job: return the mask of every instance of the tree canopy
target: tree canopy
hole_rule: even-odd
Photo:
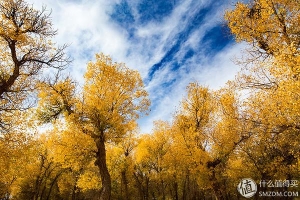
[[[66,46],[57,47],[51,40],[56,33],[52,26],[50,15],[45,8],[36,10],[23,0],[1,0],[0,5],[0,135],[0,199],[66,200],[103,199],[139,199],[143,200],[158,199],[188,200],[203,199],[242,199],[236,188],[243,178],[252,178],[258,186],[258,190],[253,199],[264,199],[259,192],[265,192],[268,188],[261,186],[261,181],[280,183],[282,187],[276,187],[276,191],[298,194],[300,171],[300,83],[299,79],[300,53],[300,37],[299,33],[300,13],[300,2],[296,0],[255,0],[249,3],[237,3],[233,10],[227,10],[224,16],[228,26],[238,42],[246,42],[248,47],[243,58],[237,62],[242,65],[240,73],[223,87],[215,91],[196,82],[188,83],[186,93],[170,121],[155,120],[151,133],[140,133],[137,120],[149,112],[150,100],[139,72],[130,68],[123,63],[114,62],[111,57],[102,53],[96,54],[95,60],[88,63],[83,79],[84,83],[82,87],[70,76],[64,76],[60,73],[70,61],[64,52]],[[45,76],[47,70],[55,71],[54,76]],[[48,127],[41,134],[41,125]],[[294,199],[290,196],[284,199]]]

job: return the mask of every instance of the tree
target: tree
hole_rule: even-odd
[[[51,38],[56,35],[56,31],[52,29],[50,14],[46,12],[46,7],[40,11],[35,9],[23,0],[4,0],[0,2],[0,45],[1,49],[0,58],[0,108],[1,117],[0,118],[0,126],[1,130],[7,129],[12,125],[10,122],[14,111],[26,108],[32,106],[33,102],[28,99],[28,95],[37,88],[37,83],[42,80],[42,76],[43,71],[51,68],[61,70],[67,65],[69,61],[64,52],[65,46],[55,48],[54,44],[51,42]]]
[[[168,199],[167,188],[168,184],[167,179],[168,174],[169,164],[166,159],[165,159],[169,150],[171,143],[170,125],[167,123],[162,121],[154,122],[154,126],[153,133],[148,135],[143,135],[140,140],[137,149],[135,157],[136,164],[135,168],[136,170],[134,174],[137,186],[139,193],[141,199],[151,199],[150,196],[151,195],[153,199]],[[144,176],[141,174],[147,174],[148,176]]]
[[[17,187],[19,179],[25,176],[24,169],[26,165],[26,160],[31,159],[32,154],[29,153],[31,147],[33,143],[32,137],[27,137],[25,133],[16,133],[12,133],[6,134],[0,138],[0,151],[1,157],[0,155],[1,160],[0,169],[0,182],[1,186],[0,193],[0,199],[8,199],[12,195],[16,195],[17,192],[15,190]]]
[[[243,121],[247,122],[248,126],[247,129],[253,136],[248,139],[241,147],[240,157],[247,157],[245,164],[254,168],[258,179],[269,179],[273,178],[282,179],[291,179],[299,177],[299,168],[296,167],[299,160],[299,144],[300,140],[299,135],[300,130],[299,117],[299,92],[300,88],[299,79],[299,67],[300,61],[299,57],[300,37],[299,32],[300,2],[296,0],[295,1],[281,0],[256,0],[249,4],[238,3],[233,11],[228,11],[225,16],[232,33],[235,34],[237,41],[245,41],[252,45],[248,51],[249,52],[248,59],[243,62],[246,66],[245,71],[240,74],[235,82],[237,89],[242,89],[247,88],[250,93],[243,103],[244,112]]]
[[[49,122],[54,119],[56,119],[63,114],[66,124],[65,129],[76,129],[82,133],[91,137],[95,143],[96,148],[95,157],[96,159],[95,164],[99,169],[102,184],[101,195],[101,199],[109,200],[111,196],[111,179],[106,160],[106,142],[117,143],[123,140],[127,133],[133,131],[136,127],[136,121],[142,113],[146,113],[150,103],[147,97],[147,93],[144,89],[143,83],[138,72],[130,69],[121,63],[113,63],[110,57],[102,54],[97,54],[95,63],[91,62],[88,64],[87,71],[85,75],[85,84],[83,88],[83,96],[75,96],[75,87],[74,82],[69,79],[64,80],[46,84],[44,86],[51,95],[47,95],[42,90],[39,95],[40,99],[38,111],[39,118],[44,122]]]
[[[263,54],[267,55],[273,55],[275,56],[281,53],[285,50],[293,48],[298,49],[300,44],[299,27],[299,10],[300,6],[298,0],[254,0],[247,4],[239,2],[235,5],[235,9],[231,11],[227,11],[224,18],[228,21],[228,25],[231,31],[235,36],[237,41],[245,41],[253,45],[253,47],[259,55]]]
[[[132,199],[136,196],[138,192],[134,186],[133,174],[134,172],[134,160],[133,156],[135,149],[137,145],[136,130],[127,133],[123,138],[118,144],[108,144],[107,149],[107,164],[111,175],[112,181],[112,199],[128,200]]]
[[[59,195],[65,197],[62,199],[80,199],[80,196],[84,195],[88,196],[88,193],[95,191],[94,196],[99,191],[101,183],[99,174],[98,169],[94,164],[95,159],[92,153],[96,150],[93,140],[87,135],[82,133],[80,128],[79,130],[76,126],[71,126],[65,129],[60,129],[63,127],[62,123],[56,123],[54,129],[46,134],[46,138],[45,145],[48,151],[48,156],[51,157],[52,162],[60,166],[62,173],[57,181],[57,185],[59,189]]]
[[[201,188],[205,188],[208,184],[208,171],[206,168],[206,164],[209,160],[210,155],[207,151],[210,144],[210,137],[211,121],[214,111],[214,106],[213,93],[207,88],[202,86],[197,83],[190,83],[187,87],[187,96],[182,101],[180,109],[174,118],[173,126],[174,138],[174,148],[176,148],[179,153],[179,157],[184,159],[185,163],[181,166],[181,170],[183,170],[182,198],[187,200],[192,199],[197,199],[201,198]]]
[[[121,139],[123,135],[135,128],[135,120],[140,117],[140,113],[146,112],[150,103],[147,97],[147,93],[143,87],[143,83],[137,71],[131,70],[123,64],[112,62],[111,58],[102,54],[96,54],[96,63],[90,62],[85,76],[85,82],[83,94],[83,116],[87,122],[88,132],[94,140],[97,148],[96,159],[95,163],[98,167],[100,172],[102,182],[101,199],[109,200],[111,195],[111,179],[106,162],[106,152],[105,143],[109,141],[115,142]]]

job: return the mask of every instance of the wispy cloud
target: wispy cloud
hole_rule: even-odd
[[[70,67],[70,72],[81,84],[87,61],[94,59],[95,53],[103,52],[112,56],[115,61],[124,63],[128,66],[139,71],[144,79],[152,104],[150,115],[138,121],[142,132],[147,132],[151,130],[153,120],[170,120],[180,101],[185,94],[185,88],[189,82],[195,81],[215,89],[223,86],[228,79],[232,79],[236,73],[237,69],[230,59],[239,53],[240,46],[233,43],[233,39],[227,35],[222,21],[224,10],[231,5],[225,1],[185,0],[164,1],[134,0],[129,1],[123,0],[113,0],[109,1],[101,0],[78,0],[74,1],[66,0],[29,0],[35,7],[39,8],[43,5],[52,10],[53,26],[58,29],[58,34],[55,40],[60,44],[69,43],[68,52],[74,61]]]

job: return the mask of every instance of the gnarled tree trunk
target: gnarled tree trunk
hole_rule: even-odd
[[[100,200],[110,200],[111,196],[111,178],[107,167],[106,160],[106,155],[105,142],[104,137],[99,137],[94,139],[95,142],[97,147],[96,160],[95,164],[99,169],[102,182],[101,194],[100,195]]]

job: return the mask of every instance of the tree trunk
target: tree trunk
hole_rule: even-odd
[[[64,171],[62,171],[58,173],[52,181],[51,183],[47,197],[47,199],[45,200],[50,200],[50,197],[54,184],[57,183],[58,178],[60,177],[63,172]]]
[[[140,196],[140,200],[143,200],[144,198],[144,192],[143,188],[142,181],[139,180],[139,176],[138,173],[133,173],[134,179],[135,177],[136,185],[136,186],[138,190]]]
[[[223,194],[223,191],[225,191],[221,184],[220,183],[217,179],[215,175],[215,171],[216,170],[212,169],[212,174],[210,178],[210,180],[212,183],[212,188],[214,192],[216,199],[217,200],[224,200],[226,199]]]
[[[183,200],[190,200],[190,183],[189,170],[187,170],[185,178],[183,181],[184,181],[183,184],[182,199]]]
[[[102,186],[100,196],[100,200],[110,200],[111,196],[111,178],[107,167],[106,160],[106,155],[105,142],[104,137],[99,137],[101,138],[94,138],[95,144],[96,142],[97,149],[95,165],[99,168],[102,184]]]
[[[125,196],[123,199],[123,193],[122,195],[122,199],[128,200],[130,199],[129,197],[128,182],[126,174],[126,171],[124,170],[122,170],[121,175],[121,180],[122,186],[121,186],[122,188],[121,188],[123,192],[123,187],[124,187]]]
[[[178,184],[176,180],[173,185],[174,189],[174,194],[175,192],[174,197],[174,199],[177,200],[179,200],[178,189]]]

